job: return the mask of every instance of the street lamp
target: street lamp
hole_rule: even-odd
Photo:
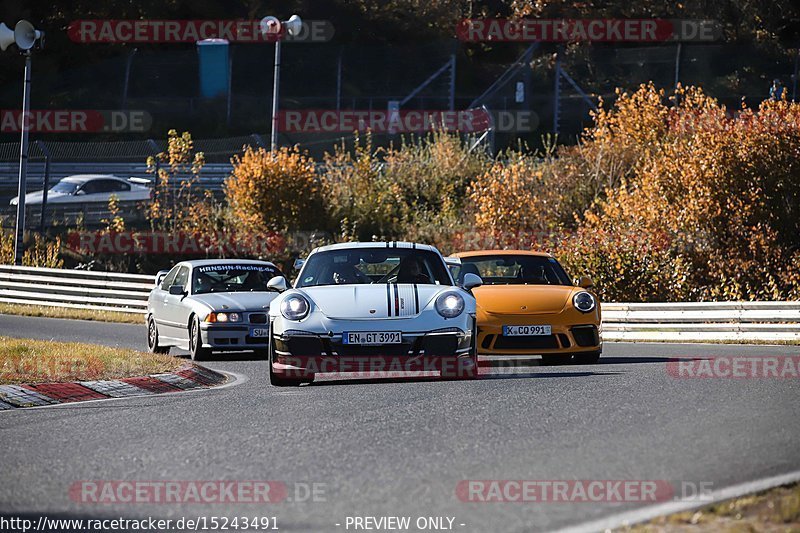
[[[21,265],[23,253],[23,239],[25,224],[25,203],[28,151],[28,124],[30,109],[31,61],[31,50],[37,40],[43,41],[44,32],[35,29],[30,22],[22,20],[17,23],[13,32],[3,23],[0,23],[0,49],[5,51],[10,44],[15,43],[25,57],[22,113],[20,122],[21,136],[17,210],[15,233],[14,258],[14,265]]]
[[[278,108],[281,47],[281,39],[284,29],[288,35],[293,36],[299,34],[302,29],[302,19],[297,15],[292,15],[288,21],[281,21],[275,17],[271,16],[264,17],[260,23],[260,31],[266,36],[270,36],[275,38],[275,51],[274,70],[272,111],[270,145],[271,151],[277,150],[278,133],[277,129],[278,123]]]

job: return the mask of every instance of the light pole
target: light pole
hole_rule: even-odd
[[[276,151],[278,146],[278,121],[279,99],[280,66],[281,52],[281,39],[285,28],[286,34],[293,36],[299,34],[302,29],[302,19],[297,15],[292,15],[288,21],[281,22],[277,18],[270,16],[265,17],[261,20],[260,27],[261,32],[266,36],[274,36],[275,40],[275,51],[271,126],[270,145],[271,151]]]
[[[23,240],[25,224],[25,204],[28,152],[28,125],[30,110],[31,60],[31,50],[37,40],[43,40],[44,33],[35,29],[30,22],[23,20],[17,23],[13,32],[4,24],[0,24],[0,48],[4,51],[11,43],[15,43],[25,57],[22,113],[20,119],[21,139],[16,222],[14,246],[14,265],[21,265],[23,253]]]

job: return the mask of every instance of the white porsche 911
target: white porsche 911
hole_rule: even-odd
[[[296,385],[313,381],[316,372],[354,372],[384,370],[438,370],[443,377],[475,377],[477,373],[475,299],[469,290],[482,284],[479,276],[471,274],[465,276],[461,286],[456,285],[439,251],[432,246],[408,243],[386,243],[371,242],[337,244],[314,249],[304,263],[293,288],[287,289],[285,278],[272,279],[269,284],[284,291],[270,306],[270,379],[274,386]]]
[[[187,350],[196,361],[205,358],[213,351],[250,350],[266,353],[269,335],[268,312],[271,303],[278,295],[277,290],[267,285],[271,279],[283,279],[280,271],[273,263],[251,260],[231,260],[217,259],[184,261],[175,265],[171,270],[159,272],[156,277],[156,285],[150,294],[147,307],[148,349],[156,353],[167,353],[172,345]]]

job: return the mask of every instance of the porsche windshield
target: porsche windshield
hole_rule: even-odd
[[[421,284],[452,285],[452,281],[440,256],[433,252],[425,250],[396,248],[352,248],[319,252],[310,256],[297,283],[297,287],[306,287],[324,285],[367,284],[390,283],[412,283]]]
[[[454,267],[456,278],[461,282],[466,274],[471,273],[477,274],[482,278],[484,285],[572,285],[570,278],[555,258],[543,256],[521,255],[503,255],[499,256],[463,257],[461,267]]]
[[[267,284],[272,277],[282,275],[278,269],[267,265],[239,265],[223,264],[198,267],[194,269],[192,294],[202,294],[216,292],[251,292],[268,291]]]

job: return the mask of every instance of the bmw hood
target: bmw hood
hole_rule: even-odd
[[[409,284],[369,284],[341,285],[309,287],[301,289],[327,318],[342,319],[405,318],[417,316],[439,292],[445,289],[455,288],[435,285]]]
[[[276,298],[278,294],[274,292],[224,292],[219,293],[209,293],[190,296],[192,299],[205,305],[216,311],[253,311],[262,310],[266,311],[272,300]]]

